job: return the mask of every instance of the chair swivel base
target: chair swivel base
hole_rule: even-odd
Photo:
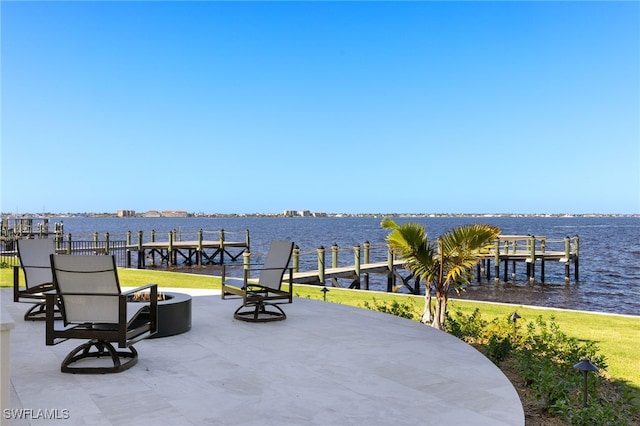
[[[235,319],[247,322],[267,322],[280,321],[286,319],[286,315],[282,309],[276,304],[269,304],[261,302],[256,302],[258,303],[240,306],[234,313],[234,317]],[[267,307],[276,308],[274,309],[268,309]]]
[[[61,372],[77,374],[101,374],[116,373],[124,371],[132,367],[137,363],[138,355],[136,349],[132,346],[123,351],[117,351],[110,342],[102,341],[94,339],[75,348],[63,361],[61,367]],[[89,358],[96,359],[101,357],[110,358],[112,366],[71,366],[77,362]],[[91,351],[92,347],[96,350]]]
[[[24,317],[24,321],[42,321],[46,320],[46,306],[44,302],[35,304],[29,309],[25,312]],[[62,316],[57,306],[54,309],[54,320],[62,320]]]

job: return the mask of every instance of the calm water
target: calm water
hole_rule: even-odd
[[[518,264],[518,274],[513,282],[471,284],[461,298],[595,311],[640,315],[640,218],[521,218],[489,217],[485,218],[396,218],[397,223],[409,221],[421,223],[426,227],[429,237],[434,239],[456,226],[474,223],[486,223],[500,227],[503,234],[531,235],[544,236],[552,240],[560,240],[566,236],[580,236],[579,282],[575,283],[571,264],[571,284],[564,284],[564,265],[559,263],[546,262],[545,283],[528,284],[523,264]],[[164,239],[171,230],[176,229],[183,240],[194,240],[199,229],[205,230],[205,239],[218,239],[218,231],[223,228],[227,233],[227,240],[244,241],[245,229],[250,231],[251,251],[258,260],[267,250],[271,239],[293,240],[301,250],[300,270],[318,269],[316,250],[320,245],[326,248],[326,263],[330,266],[331,259],[330,248],[333,243],[339,244],[339,265],[353,264],[353,246],[369,241],[372,246],[371,261],[385,261],[384,240],[388,232],[380,227],[381,218],[62,218],[53,218],[50,222],[63,221],[65,234],[71,233],[74,239],[90,239],[92,234],[109,232],[112,239],[124,239],[127,231],[133,231],[135,243],[138,230],[144,232],[146,241],[152,229],[156,231],[157,240]],[[376,290],[386,290],[386,277],[372,274],[370,288]],[[183,266],[182,270],[191,272],[216,273],[215,267],[197,271]],[[538,278],[540,266],[539,261],[535,266]]]

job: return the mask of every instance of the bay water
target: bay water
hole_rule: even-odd
[[[579,236],[579,281],[575,282],[572,263],[570,284],[564,283],[564,264],[557,262],[545,262],[545,283],[537,281],[531,285],[526,277],[523,264],[519,263],[515,279],[504,282],[472,282],[459,298],[623,314],[640,315],[640,217],[556,217],[525,216],[521,217],[502,216],[486,217],[419,217],[393,217],[397,223],[414,222],[424,225],[431,240],[458,226],[476,223],[485,223],[499,227],[504,235],[527,235],[543,236],[559,242],[566,237]],[[339,267],[354,264],[354,247],[369,242],[371,246],[371,261],[386,261],[385,239],[389,231],[380,227],[382,216],[374,217],[257,217],[244,217],[203,217],[175,218],[55,217],[50,222],[64,222],[64,234],[72,234],[74,240],[91,239],[94,233],[101,235],[108,232],[112,240],[124,239],[130,230],[136,243],[138,231],[143,231],[143,241],[148,241],[153,229],[158,241],[166,240],[173,229],[182,241],[197,240],[197,231],[203,230],[205,240],[218,240],[220,230],[224,229],[227,241],[245,241],[246,230],[249,231],[251,257],[258,259],[265,254],[271,241],[275,239],[294,241],[300,249],[300,271],[317,269],[317,248],[325,247],[327,267],[331,262],[331,246],[335,244],[339,247]],[[386,291],[386,276],[371,274],[370,290]],[[219,268],[180,266],[177,271],[219,274]]]

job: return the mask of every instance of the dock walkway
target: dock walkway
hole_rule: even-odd
[[[324,270],[316,270],[293,273],[293,283],[322,285],[329,279],[333,287],[341,287],[338,283],[338,279],[353,279],[350,288],[361,288],[368,289],[368,274],[372,273],[385,274],[389,275],[391,273],[403,278],[395,269],[403,268],[404,262],[400,260],[394,260],[390,269],[388,262],[381,262],[362,264],[358,267],[354,265],[339,267],[328,268]]]
[[[145,268],[148,260],[151,265],[158,265],[174,266],[181,262],[190,265],[199,265],[217,263],[221,264],[225,262],[224,257],[228,256],[231,261],[235,261],[242,255],[245,250],[249,248],[247,242],[237,241],[211,240],[175,241],[169,241],[161,242],[157,241],[140,243],[126,246],[128,254],[127,261],[127,267],[131,267],[131,253],[137,253],[137,267],[141,269]]]

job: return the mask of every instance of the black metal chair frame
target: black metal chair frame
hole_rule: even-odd
[[[266,322],[277,321],[286,319],[286,314],[278,304],[293,303],[293,269],[288,267],[293,249],[293,243],[286,243],[292,245],[284,267],[243,268],[243,279],[233,278],[227,278],[225,266],[223,264],[222,279],[222,299],[233,298],[242,298],[242,305],[234,313],[234,319],[249,322]],[[276,276],[278,284],[270,283],[265,285],[259,281],[251,281],[250,276],[252,271],[272,271],[279,272]],[[283,281],[288,281],[288,288],[283,291],[282,286]],[[288,277],[284,279],[286,270]]]
[[[55,290],[45,293],[46,303],[46,345],[55,345],[70,339],[89,339],[89,341],[78,346],[67,355],[61,365],[61,371],[66,373],[95,374],[116,373],[129,369],[137,363],[138,354],[133,344],[143,339],[153,336],[157,331],[157,301],[157,284],[149,284],[124,292],[119,291],[118,298],[118,323],[89,322],[79,323],[68,323],[65,308],[65,296],[87,296],[89,293],[73,292],[59,292],[54,256],[51,256]],[[141,310],[127,321],[127,306],[131,304],[131,296],[145,290],[149,290],[149,300],[148,309]],[[86,358],[99,358],[109,356],[114,365],[105,367],[99,366],[85,367],[72,365],[76,362]],[[55,319],[52,307],[59,302],[63,328],[56,327],[61,321]],[[91,293],[91,296],[113,298],[115,294]],[[117,273],[114,256],[110,256],[113,260],[113,269],[117,283]],[[119,348],[125,350],[118,350],[114,347],[113,342]]]
[[[44,293],[54,289],[54,287],[51,276],[51,281],[43,282],[36,284],[32,284],[32,274],[29,270],[51,270],[49,255],[55,252],[52,239],[40,239],[34,243],[41,243],[51,244],[53,250],[45,255],[47,256],[42,259],[42,264],[31,264],[24,260],[25,255],[20,248],[24,240],[17,240],[16,243],[20,265],[13,265],[13,302],[31,303],[34,305],[24,313],[24,320],[39,321],[44,321],[46,317],[45,297]],[[25,282],[25,287],[20,287],[20,271],[22,271]],[[57,304],[54,308],[56,318],[61,320],[61,315],[58,309]]]
[[[286,314],[278,304],[292,303],[293,299],[293,288],[292,269],[288,267],[288,290],[274,289],[261,286],[256,283],[249,282],[249,278],[251,271],[262,271],[266,268],[249,268],[244,270],[243,274],[242,287],[232,286],[233,280],[223,281],[222,290],[222,299],[237,298],[242,298],[242,304],[234,313],[234,318],[248,322],[268,322],[282,320],[286,319]]]

